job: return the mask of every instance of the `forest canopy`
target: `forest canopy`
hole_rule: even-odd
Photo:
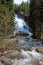
[[[22,12],[27,15],[29,15],[30,11],[30,4],[26,2],[22,2],[20,5],[14,4],[14,10],[16,10],[20,13],[19,14]]]

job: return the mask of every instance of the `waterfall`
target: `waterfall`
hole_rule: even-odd
[[[23,18],[22,20],[22,18],[17,15],[19,14],[15,14],[15,30],[18,31],[24,32],[29,34],[28,38],[29,37],[33,36],[32,35],[31,31],[30,33],[30,28],[24,20]]]

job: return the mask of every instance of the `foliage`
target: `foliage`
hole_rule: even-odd
[[[13,32],[13,0],[0,0],[0,37],[6,38],[10,38],[12,36]]]
[[[30,9],[30,4],[26,2],[22,2],[20,5],[14,4],[14,10],[18,11],[19,13],[23,12],[24,14],[29,15]]]
[[[5,40],[1,39],[0,40],[0,45],[1,45],[5,44]]]
[[[21,11],[19,12],[23,12],[24,14],[28,14],[29,15],[30,8],[29,7],[29,3],[26,2],[22,2],[20,6],[17,8]]]
[[[18,5],[17,4],[13,4],[13,7],[14,11],[18,9]]]

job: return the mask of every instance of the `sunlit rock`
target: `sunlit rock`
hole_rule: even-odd
[[[34,48],[37,52],[42,53],[43,53],[43,47],[36,47]]]

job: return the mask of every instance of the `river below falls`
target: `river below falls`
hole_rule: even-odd
[[[30,40],[29,39],[27,40],[27,39],[23,39],[23,38],[17,38],[17,39],[15,38],[15,39],[10,39],[10,43],[7,43],[6,46],[4,48],[6,48],[6,49],[0,48],[0,49],[3,49],[2,51],[0,50],[0,65],[43,65],[43,44],[42,41],[39,40],[35,40],[36,39],[32,40],[31,39]],[[39,49],[37,50],[37,49]],[[5,50],[3,51],[3,50]]]
[[[35,49],[31,50],[32,51],[28,50],[27,51],[23,49],[20,49],[20,51],[16,50],[8,50],[3,52],[3,56],[0,56],[0,65],[43,65],[43,53],[38,53],[40,52],[35,51]]]

